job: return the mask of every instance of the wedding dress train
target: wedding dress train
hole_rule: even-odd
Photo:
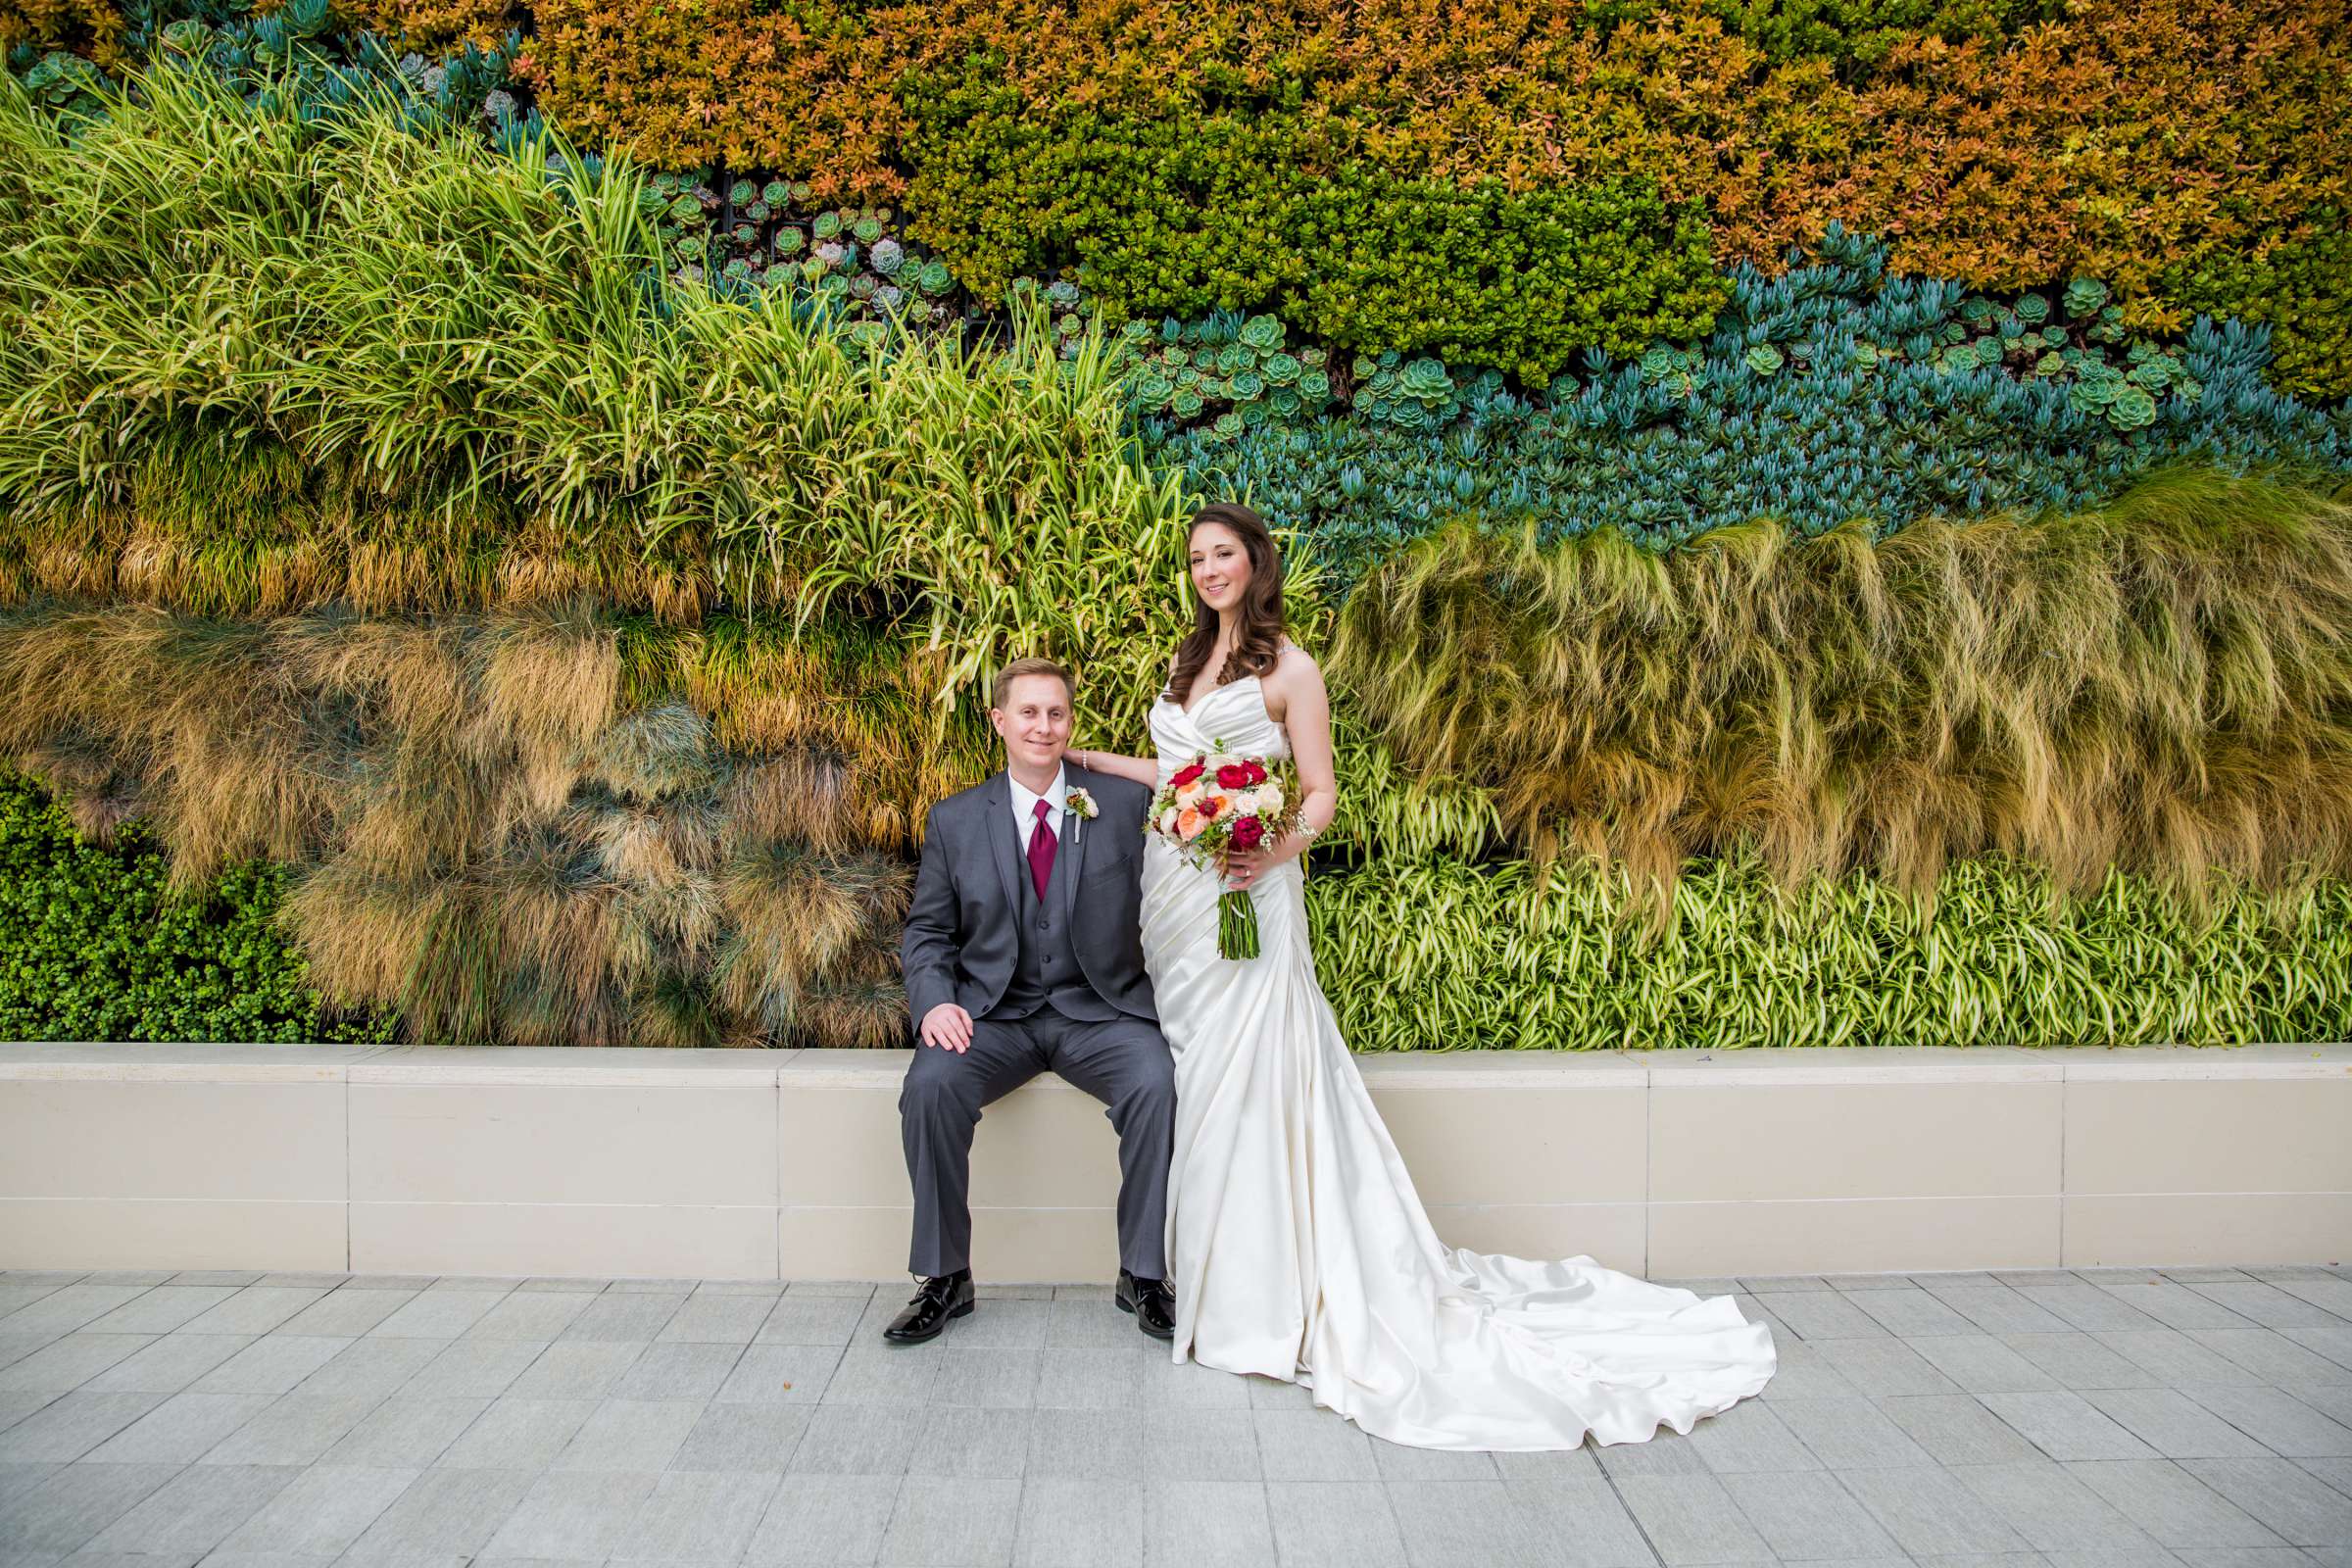
[[[1191,866],[1155,834],[1144,851],[1142,939],[1162,1030],[1174,1054],[1178,1102],[1165,1239],[1176,1310],[1174,1359],[1302,1383],[1322,1404],[1394,1443],[1432,1448],[1528,1450],[1644,1442],[1663,1424],[1678,1433],[1762,1390],[1777,1368],[1769,1325],[1744,1320],[1731,1296],[1706,1298],[1608,1269],[1586,1254],[1545,1262],[1446,1248],[1438,1239],[1319,988],[1308,945],[1301,863],[1294,858],[1262,875],[1253,888],[1262,953],[1250,961],[1217,957],[1216,876]],[[1287,737],[1267,712],[1257,677],[1246,676],[1199,698],[1192,713],[1163,696],[1150,716],[1161,784],[1200,752],[1288,756]]]

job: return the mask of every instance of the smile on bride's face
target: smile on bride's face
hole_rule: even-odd
[[[1201,602],[1222,614],[1238,606],[1252,574],[1252,565],[1247,547],[1236,532],[1219,522],[1203,522],[1192,530],[1189,551],[1191,580]]]
[[[989,718],[1005,745],[1008,762],[1019,771],[1035,774],[1041,786],[1050,781],[1054,770],[1066,751],[1073,726],[1073,712],[1069,695],[1061,680],[1050,674],[1024,674],[1013,678],[1007,686],[1004,707],[991,709]]]

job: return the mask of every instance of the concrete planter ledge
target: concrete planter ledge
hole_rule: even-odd
[[[1832,1048],[1774,1052],[1427,1053],[1358,1058],[1435,1222],[1448,1243],[1541,1257],[1582,1254],[1651,1278],[2156,1264],[2333,1262],[2352,1255],[2352,1045],[2233,1048]],[[256,1268],[340,1272],[818,1279],[903,1279],[908,1209],[895,1106],[907,1052],[444,1049],[400,1046],[0,1045],[0,1268]],[[1057,1081],[1041,1079],[988,1109],[974,1146],[975,1268],[991,1281],[1098,1281],[1110,1273],[1116,1146],[1099,1104]]]

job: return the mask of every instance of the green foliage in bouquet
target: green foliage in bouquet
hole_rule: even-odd
[[[285,872],[253,859],[227,866],[204,885],[182,893],[170,885],[168,855],[139,821],[120,821],[102,791],[73,792],[62,803],[22,772],[0,770],[0,1039],[96,1041],[379,1042],[391,1040],[397,1020],[388,1011],[329,1009],[310,982],[305,961],[279,923]]]

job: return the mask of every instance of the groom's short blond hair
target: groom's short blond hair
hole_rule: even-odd
[[[1054,660],[1041,657],[1031,657],[1013,661],[1000,669],[995,678],[992,693],[992,707],[1002,710],[1005,707],[1012,682],[1020,677],[1034,675],[1048,675],[1056,678],[1064,685],[1065,700],[1074,702],[1074,681],[1069,669]]]

